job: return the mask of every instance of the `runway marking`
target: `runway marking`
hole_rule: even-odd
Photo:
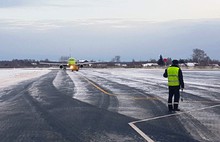
[[[139,134],[148,142],[155,142],[153,140],[142,131],[137,127],[133,124],[135,123],[129,123],[129,124],[137,133],[138,131],[138,135]]]
[[[98,86],[83,75],[81,75],[84,79],[96,88],[105,94],[109,95],[110,96],[116,96],[121,94],[116,94],[118,95],[110,93],[106,91],[100,87]],[[127,99],[136,100],[160,100],[160,98],[158,97],[131,97],[133,98],[129,98]]]
[[[96,88],[105,94],[109,95],[110,96],[117,96],[114,94],[112,94],[106,91],[100,87],[98,86],[87,78],[83,75],[81,75],[84,79]]]
[[[220,101],[211,100],[209,101],[191,101],[183,100],[182,103],[220,103]]]
[[[94,83],[88,79],[88,78],[81,74],[79,75],[82,77],[88,82],[96,88],[105,94],[109,95],[110,96],[116,96],[121,94],[113,94],[108,92],[102,88],[98,86]],[[158,97],[133,97],[129,98],[126,99],[130,100],[163,100],[162,98]],[[211,101],[182,101],[185,103],[193,103],[197,102],[210,103],[220,103],[217,101],[213,101],[215,102]]]
[[[170,114],[156,117],[145,119],[137,121],[135,121],[128,123],[130,126],[132,128],[141,136],[148,142],[154,142],[154,140],[153,140],[134,124],[136,123],[145,122],[158,119],[174,116],[180,115],[182,114],[191,113],[191,112],[203,110],[216,107],[220,106],[220,104],[216,105],[211,106],[198,109],[190,111],[174,113],[175,114]],[[105,94],[109,95],[110,96],[117,96],[114,94],[112,94],[106,91],[98,86],[87,78],[85,76],[81,75],[83,78],[96,88]],[[130,99],[137,100],[161,100],[157,97],[135,97],[133,98]],[[183,101],[186,102],[192,102],[190,101]],[[203,101],[196,101],[199,102],[205,102]]]
[[[185,114],[197,111],[199,111],[211,108],[219,107],[220,105],[220,104],[216,105],[211,106],[198,109],[190,111],[182,112],[174,113],[172,114],[164,115],[156,117],[145,119],[137,121],[135,121],[128,123],[136,132],[140,135],[148,142],[154,142],[153,140],[142,131],[134,124],[136,123],[145,122],[153,120],[162,119],[160,118],[165,118],[173,116],[176,116],[181,114]]]

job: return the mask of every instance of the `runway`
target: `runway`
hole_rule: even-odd
[[[58,142],[101,142],[143,142],[147,141],[164,142],[198,141],[217,142],[220,138],[220,85],[219,81],[220,77],[220,71],[200,71],[184,70],[183,73],[186,87],[182,95],[184,101],[180,103],[181,112],[175,113],[169,113],[167,110],[167,96],[168,92],[167,85],[167,80],[161,76],[164,70],[160,69],[82,69],[78,72],[58,70],[52,70],[48,73],[40,77],[25,81],[13,86],[1,90],[0,105],[0,139],[4,142],[18,141],[27,142],[33,141]]]

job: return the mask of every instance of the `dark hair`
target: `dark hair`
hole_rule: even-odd
[[[178,60],[173,60],[172,63],[174,65],[178,65],[179,61],[178,63]]]

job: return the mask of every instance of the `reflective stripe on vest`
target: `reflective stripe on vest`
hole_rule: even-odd
[[[179,86],[180,85],[179,80],[178,74],[179,72],[179,68],[178,67],[174,67],[170,66],[172,67],[168,67],[167,71],[168,77],[168,86]]]

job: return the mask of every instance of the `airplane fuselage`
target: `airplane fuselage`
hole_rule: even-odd
[[[72,71],[78,71],[79,70],[79,66],[77,64],[76,60],[73,58],[69,58],[68,63],[69,64],[67,64]]]

